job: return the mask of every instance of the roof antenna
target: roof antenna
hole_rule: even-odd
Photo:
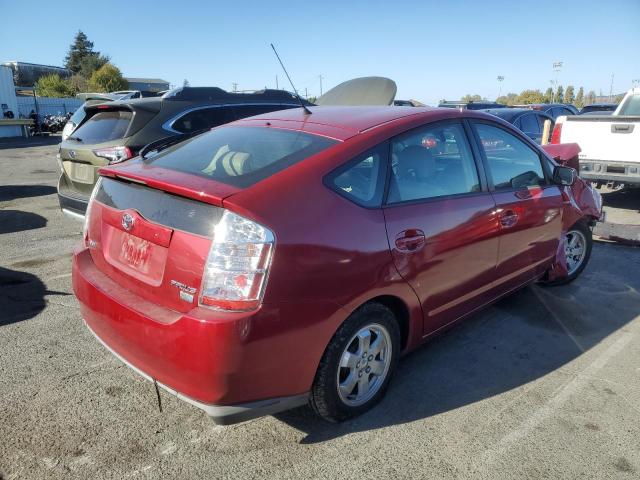
[[[295,87],[286,69],[275,48],[271,42],[271,46],[275,54],[293,89],[298,100],[306,115],[313,114],[304,103],[298,92]]]

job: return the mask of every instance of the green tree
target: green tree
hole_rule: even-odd
[[[551,103],[553,99],[553,90],[550,86],[546,91],[543,98],[543,103]]]
[[[555,95],[554,101],[557,103],[559,103],[563,101],[564,95],[564,90],[561,84],[557,88]]]
[[[575,106],[578,108],[582,108],[584,105],[584,90],[582,86],[578,89],[578,93],[575,99]]]
[[[468,94],[464,96],[461,99],[462,102],[474,102],[481,101],[483,100],[481,96],[477,94],[474,95]]]
[[[85,33],[79,30],[74,39],[65,58],[65,67],[72,71],[72,73],[77,74],[81,72],[83,65],[82,66],[83,60],[87,57],[101,57],[99,52],[93,51],[93,42],[89,41]]]
[[[74,97],[77,91],[70,82],[62,78],[56,74],[51,74],[41,77],[36,84],[37,94],[41,96],[50,97]]]
[[[183,82],[183,87],[189,87],[190,85],[189,81],[186,79],[184,79]]]
[[[128,82],[123,77],[119,69],[110,63],[107,63],[95,72],[91,77],[89,81],[89,89],[90,89],[96,92],[109,92],[128,89]]]
[[[86,79],[90,79],[94,72],[98,70],[103,66],[109,62],[109,56],[104,56],[98,53],[94,52],[84,57],[80,62],[80,70],[79,74]]]
[[[568,104],[572,104],[575,100],[574,87],[571,85],[569,85],[566,90],[564,94],[564,103]]]
[[[539,90],[525,90],[518,96],[517,101],[518,104],[529,104],[542,103],[544,98],[543,93]]]
[[[589,105],[595,103],[596,99],[596,93],[592,90],[588,92],[587,99],[584,105]]]
[[[88,80],[81,75],[77,74],[78,75],[72,75],[68,80],[69,84],[73,87],[76,92],[88,92]]]

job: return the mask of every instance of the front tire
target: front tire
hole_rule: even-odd
[[[567,265],[568,275],[560,279],[548,282],[542,284],[546,286],[552,286],[568,284],[576,279],[582,272],[586,266],[590,258],[593,242],[591,229],[583,222],[579,221],[568,230],[566,236],[565,251],[565,255],[567,259]]]
[[[310,402],[311,406],[318,415],[330,422],[339,422],[359,415],[372,408],[384,395],[397,364],[400,351],[400,330],[393,312],[388,308],[378,303],[370,303],[363,306],[354,312],[341,326],[330,341],[320,362],[311,391]]]

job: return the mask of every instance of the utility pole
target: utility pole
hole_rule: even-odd
[[[501,75],[497,76],[497,78],[499,84],[499,92],[498,97],[502,96],[501,95],[501,87],[503,80],[504,82],[505,77]]]
[[[308,90],[306,86],[305,89],[305,99],[308,99],[308,93],[307,89]]]
[[[276,82],[276,89],[279,89],[278,79],[278,75],[276,74],[275,78]]]
[[[611,77],[611,79],[609,96],[609,100],[610,104],[612,102],[613,94],[613,87],[614,79],[614,75],[612,72]]]
[[[321,75],[317,76],[319,77],[320,91],[320,96],[324,95],[323,94],[323,90],[322,85],[323,76]]]
[[[234,83],[236,82],[232,83],[233,91],[233,92],[237,92],[238,83]]]
[[[552,104],[556,102],[556,98],[558,87],[558,77],[563,65],[563,61],[557,61],[553,63],[553,70],[555,74],[555,90],[553,96],[553,100]]]

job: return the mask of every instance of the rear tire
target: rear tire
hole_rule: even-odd
[[[569,275],[560,279],[549,282],[543,282],[542,286],[554,286],[567,284],[575,280],[582,272],[588,263],[591,254],[593,241],[591,229],[583,222],[579,221],[572,226],[567,232],[567,244],[565,247],[565,252],[567,260]]]
[[[384,395],[397,364],[400,352],[400,330],[393,312],[388,308],[378,303],[368,303],[352,313],[336,332],[327,347],[320,362],[311,391],[310,405],[319,416],[330,422],[340,422],[361,414],[372,408]]]

